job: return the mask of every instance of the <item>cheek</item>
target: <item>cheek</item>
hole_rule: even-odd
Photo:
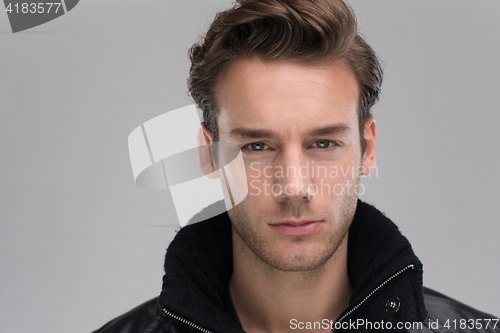
[[[251,162],[246,164],[247,175],[248,194],[248,198],[251,201],[265,200],[264,197],[272,196],[271,190],[273,182],[273,173],[268,166],[263,166],[263,164],[258,162]]]
[[[316,189],[316,196],[323,201],[340,201],[346,196],[356,195],[354,189],[359,181],[359,175],[361,168],[354,159],[353,161],[344,163],[340,165],[323,165],[314,169],[315,175],[313,182]]]
[[[272,208],[276,201],[276,199],[273,194],[273,189],[272,182],[265,178],[259,178],[257,179],[253,178],[249,180],[249,188],[248,195],[245,201],[248,207],[253,207],[252,212],[263,211],[267,208],[272,209]]]

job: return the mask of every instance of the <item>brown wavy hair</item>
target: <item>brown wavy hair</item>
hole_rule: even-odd
[[[359,87],[359,97],[358,118],[363,155],[366,148],[366,143],[362,134],[364,121],[371,115],[370,108],[378,100],[382,79],[382,70],[376,54],[357,32],[356,17],[351,7],[345,1],[339,0],[237,0],[232,8],[218,13],[204,37],[191,47],[189,54],[191,65],[188,81],[188,88],[191,96],[202,111],[206,128],[212,133],[214,140],[218,141],[218,128],[217,124],[218,106],[215,88],[217,81],[221,74],[235,59],[256,57],[264,61],[285,60],[307,63],[341,60],[345,61],[356,77]]]

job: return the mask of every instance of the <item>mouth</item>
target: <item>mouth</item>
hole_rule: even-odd
[[[321,231],[326,221],[320,220],[321,221],[305,220],[300,221],[286,221],[277,223],[269,224],[272,229],[281,234],[287,236],[308,236],[313,235]]]

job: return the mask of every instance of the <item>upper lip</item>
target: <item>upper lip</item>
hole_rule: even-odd
[[[323,220],[315,219],[309,219],[307,220],[289,220],[273,223],[270,224],[272,225],[289,224],[289,225],[298,226],[309,223],[314,222],[320,222]]]

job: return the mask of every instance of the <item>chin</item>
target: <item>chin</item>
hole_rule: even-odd
[[[312,244],[300,237],[294,239],[282,249],[273,253],[268,253],[266,258],[260,258],[270,266],[276,269],[284,271],[309,271],[314,270],[324,265],[332,256],[336,249],[331,249],[326,245]]]

